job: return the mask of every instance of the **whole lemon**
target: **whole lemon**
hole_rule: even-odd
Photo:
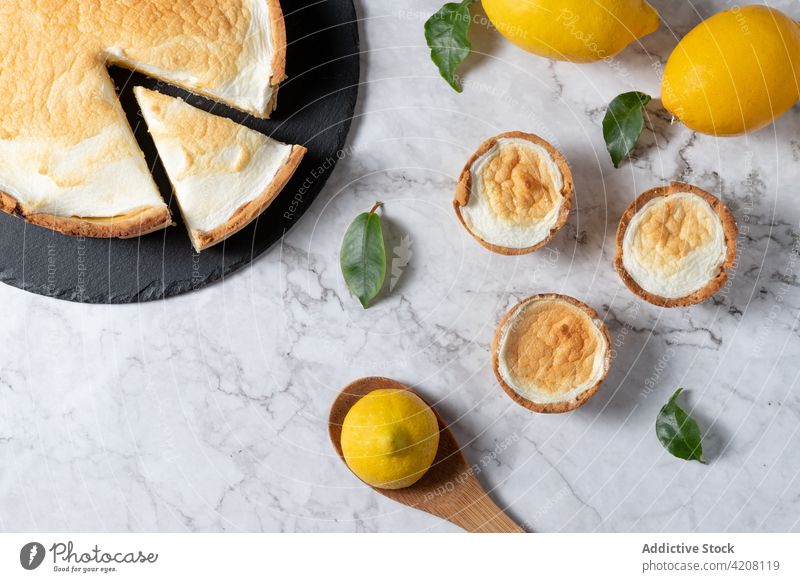
[[[662,85],[662,99],[666,108],[690,128],[700,132],[719,136],[734,135],[760,129],[791,108],[800,96],[798,85],[800,77],[800,26],[780,11],[763,6],[753,5],[740,7],[718,13],[698,25],[683,38],[671,54],[665,68]]]
[[[439,429],[436,415],[423,400],[411,392],[399,389],[377,389],[361,398],[348,412],[342,425],[341,444],[344,457],[350,469],[361,479],[372,486],[387,489],[398,489],[410,486],[421,478],[431,466],[437,452],[439,440]]]
[[[547,58],[576,62],[587,62],[605,59],[618,53],[632,42],[657,30],[660,24],[658,12],[644,0],[483,0],[482,4],[488,17],[501,34],[525,50]]]

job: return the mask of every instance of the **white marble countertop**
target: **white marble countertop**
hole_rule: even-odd
[[[326,419],[331,401],[344,384],[363,375],[387,375],[416,386],[444,412],[497,503],[533,531],[800,531],[800,444],[798,238],[800,218],[800,108],[796,107],[774,126],[743,139],[713,139],[657,118],[634,162],[613,170],[599,130],[606,102],[631,88],[659,95],[659,71],[677,37],[728,2],[654,0],[667,25],[609,63],[578,65],[551,62],[520,51],[480,24],[472,31],[476,52],[464,68],[466,91],[458,96],[439,78],[424,46],[422,23],[441,1],[359,1],[364,84],[347,154],[319,199],[280,245],[248,269],[213,287],[181,298],[139,306],[101,307],[64,303],[0,286],[3,314],[0,377],[0,531],[456,531],[453,526],[380,497],[359,483],[340,462],[328,441]],[[626,290],[612,268],[613,236],[620,214],[636,194],[671,179],[690,181],[722,197],[732,208],[742,230],[738,266],[729,286],[709,302],[687,309],[665,310],[643,303]],[[510,129],[533,131],[552,141],[568,157],[576,182],[576,205],[567,225],[544,251],[517,258],[492,255],[467,236],[451,210],[454,179],[471,151],[487,136]],[[489,362],[489,345],[499,317],[517,300],[537,292],[564,292],[595,306],[610,326],[616,353],[611,372],[600,392],[584,408],[564,415],[536,415],[514,404],[496,384]],[[390,249],[406,236],[413,256],[393,290],[365,312],[345,288],[338,266],[338,245],[350,220],[378,199],[384,201]],[[653,432],[656,412],[679,384],[707,434],[708,466],[675,460],[662,449]],[[796,1],[771,3],[800,18]]]

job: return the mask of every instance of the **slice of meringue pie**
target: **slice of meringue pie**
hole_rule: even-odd
[[[515,402],[535,412],[558,413],[570,411],[584,404],[599,388],[608,373],[611,362],[611,343],[607,327],[592,308],[571,297],[557,294],[543,294],[530,297],[515,305],[502,319],[497,329],[493,344],[493,368],[501,387]]]
[[[453,204],[457,216],[462,224],[477,241],[493,252],[508,255],[517,255],[533,252],[548,243],[558,229],[565,224],[572,205],[573,181],[569,167],[564,156],[549,143],[536,135],[520,132],[510,132],[495,136],[485,141],[467,162],[460,176]]]
[[[221,242],[244,228],[259,216],[278,196],[294,173],[306,152],[306,147],[284,144],[256,131],[196,108],[182,100],[137,86],[134,91],[166,172],[173,186],[175,196],[193,245],[198,252]]]
[[[677,182],[665,187],[654,188],[640,195],[628,208],[622,217],[617,230],[615,267],[626,286],[636,295],[653,304],[665,307],[687,306],[703,301],[721,289],[735,263],[738,230],[733,215],[722,201],[701,189],[691,185]]]

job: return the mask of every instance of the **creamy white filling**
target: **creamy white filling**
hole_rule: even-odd
[[[100,134],[72,146],[60,146],[47,139],[0,141],[0,189],[13,196],[29,211],[65,217],[106,218],[124,215],[148,208],[165,206],[132,135],[118,127],[109,127]],[[110,139],[130,139],[131,155],[109,162],[102,161],[89,162],[105,147]]]
[[[175,134],[178,128],[172,128],[149,109],[147,100],[137,88],[137,93],[144,117],[151,131],[162,162],[169,176],[186,225],[191,230],[208,232],[227,223],[241,206],[262,195],[291,154],[292,146],[284,144],[245,127],[241,130],[249,133],[258,140],[259,145],[246,165],[239,171],[208,173],[205,168],[193,168],[177,138],[162,139],[157,136]],[[233,143],[221,148],[216,154],[217,159],[225,161],[219,167],[236,167],[235,161],[241,154],[239,144]],[[188,104],[176,99],[170,106],[192,108]]]
[[[521,138],[500,138],[492,148],[477,159],[471,169],[471,190],[468,203],[460,209],[461,215],[470,231],[491,244],[516,249],[534,246],[549,236],[550,232],[556,224],[565,199],[560,194],[563,188],[564,180],[561,171],[548,150],[540,145]],[[509,221],[496,214],[487,199],[483,180],[484,170],[493,157],[501,148],[510,146],[523,147],[532,150],[545,161],[554,182],[553,186],[559,194],[559,200],[543,219],[533,224],[520,225]]]
[[[118,111],[118,123],[107,127],[98,134],[72,145],[66,145],[56,140],[38,138],[32,139],[0,140],[0,189],[14,197],[30,212],[65,217],[88,218],[110,218],[134,213],[146,209],[166,206],[150,173],[144,158],[120,106],[111,79],[106,77],[101,89],[103,98]]]
[[[680,192],[667,197],[657,197],[645,204],[632,218],[623,237],[622,258],[624,268],[637,284],[646,291],[664,298],[673,299],[685,297],[701,289],[719,274],[721,267],[725,260],[727,248],[725,242],[722,222],[709,204],[699,196],[686,192]],[[680,269],[671,274],[660,272],[644,262],[642,257],[634,250],[634,239],[648,210],[669,200],[674,200],[686,198],[699,203],[699,208],[711,221],[713,227],[711,240],[707,244],[695,249],[681,259]]]
[[[292,147],[278,142],[265,142],[253,156],[248,165],[238,173],[213,174],[194,176],[190,175],[180,179],[171,179],[182,214],[188,227],[193,230],[208,232],[228,222],[236,211],[243,205],[259,197],[275,177],[278,171],[286,162],[291,152]],[[185,157],[181,149],[172,145],[159,148],[159,154],[170,176],[180,174],[185,165]]]
[[[235,104],[246,111],[259,115],[264,115],[278,87],[270,85],[273,72],[272,62],[275,51],[273,44],[271,21],[267,2],[263,0],[255,0],[249,3],[251,18],[249,27],[239,64],[239,71],[236,77],[222,84],[218,89],[220,99]]]
[[[595,320],[591,320],[585,312],[569,302],[556,298],[550,298],[531,301],[519,307],[506,323],[501,333],[499,343],[499,372],[506,384],[522,397],[532,402],[542,404],[571,401],[593,386],[603,377],[605,370],[606,357],[609,347],[605,334],[601,330],[602,322]],[[508,334],[516,320],[524,315],[529,308],[544,301],[558,303],[568,307],[592,323],[590,327],[599,347],[593,358],[592,365],[592,372],[588,380],[564,393],[553,394],[534,384],[529,382],[524,383],[515,377],[508,364],[508,344],[507,340]]]
[[[269,110],[272,99],[278,87],[270,85],[273,72],[272,63],[274,51],[269,11],[266,0],[253,0],[247,3],[250,15],[249,26],[239,58],[236,77],[224,80],[217,87],[201,83],[196,73],[185,70],[168,70],[131,58],[122,47],[111,47],[105,50],[108,60],[222,102],[252,114],[263,117]]]

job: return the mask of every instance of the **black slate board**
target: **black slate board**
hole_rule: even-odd
[[[162,194],[169,200],[177,226],[133,240],[75,239],[35,226],[0,212],[0,281],[48,297],[87,303],[131,303],[161,299],[202,288],[246,266],[272,246],[291,228],[319,194],[342,152],[356,104],[359,78],[359,42],[355,9],[351,0],[283,0],[288,40],[287,80],[281,87],[277,109],[271,120],[260,120],[124,69],[110,68],[122,102]],[[304,145],[310,150],[295,175],[279,197],[256,222],[223,243],[197,254],[192,248],[175,204],[171,200],[171,188],[133,96],[133,86],[153,87],[213,113],[223,115],[284,142]]]

